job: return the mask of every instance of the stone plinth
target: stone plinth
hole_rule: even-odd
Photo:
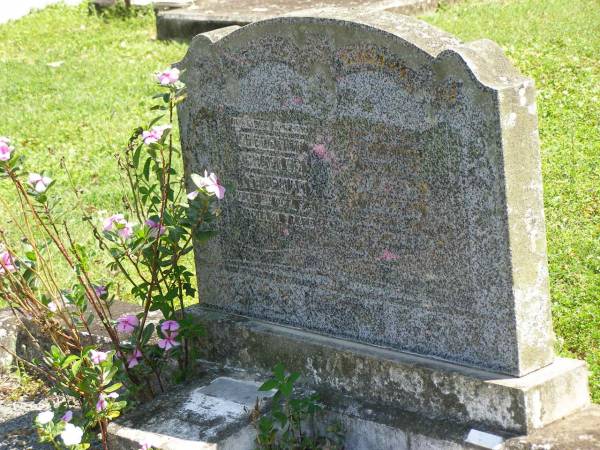
[[[330,337],[292,328],[209,310],[202,307],[191,307],[190,311],[204,324],[208,334],[198,347],[204,358],[230,366],[242,367],[266,374],[277,362],[283,362],[289,369],[301,372],[308,386],[317,390],[332,410],[352,415],[352,411],[370,411],[371,415],[360,413],[361,418],[404,428],[404,411],[415,413],[422,417],[462,424],[466,427],[520,434],[526,434],[571,414],[589,405],[586,364],[578,360],[559,358],[550,365],[522,377],[510,377],[382,348]]]
[[[354,11],[327,10],[324,17],[283,17],[197,36],[181,64],[189,95],[178,111],[186,173],[212,171],[228,184],[217,238],[195,248],[201,299],[212,307],[344,338],[512,375],[524,375],[552,363],[553,359],[538,133],[533,82],[516,72],[497,45],[487,40],[463,44],[454,37],[410,17],[381,13],[374,17]]]

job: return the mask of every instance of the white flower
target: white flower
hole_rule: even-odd
[[[70,423],[66,423],[64,431],[60,435],[63,441],[66,446],[70,446],[80,444],[83,436],[83,431],[81,428],[74,425]]]
[[[43,425],[47,424],[52,421],[54,414],[52,411],[45,411],[37,415],[36,420],[38,424]]]
[[[51,184],[53,180],[51,178],[41,175],[37,173],[30,173],[28,180],[29,184],[39,193],[46,191],[47,187]]]
[[[49,310],[54,313],[58,310],[57,306],[55,302],[51,302],[47,305]]]

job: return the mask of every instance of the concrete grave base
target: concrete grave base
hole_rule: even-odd
[[[139,449],[139,442],[148,442],[164,450],[226,449],[231,450],[254,449],[255,430],[250,421],[250,414],[259,395],[257,388],[272,365],[281,359],[291,368],[297,368],[312,385],[318,388],[323,399],[331,406],[321,423],[340,423],[345,433],[345,450],[375,450],[470,449],[477,448],[464,441],[471,427],[492,432],[507,440],[497,449],[516,450],[550,449],[555,450],[583,450],[600,449],[600,406],[588,407],[585,364],[577,361],[562,359],[551,366],[521,379],[500,377],[469,369],[377,348],[334,339],[253,320],[223,314],[193,306],[190,310],[206,325],[207,336],[200,346],[205,355],[228,365],[242,363],[260,370],[252,374],[212,363],[203,365],[203,376],[191,385],[179,388],[133,410],[109,427],[111,447],[117,450]],[[21,356],[31,352],[27,340],[19,337],[19,327],[8,310],[0,311],[0,343]],[[490,420],[496,413],[507,417],[533,418],[528,435],[523,432],[502,430],[511,421]],[[422,408],[427,404],[434,408],[433,415],[454,417],[459,420],[433,419],[401,409],[414,407]],[[112,312],[117,315],[136,311],[136,306],[116,302]],[[0,353],[5,370],[13,362],[10,354]],[[460,404],[473,418],[480,417],[479,422],[457,413]],[[434,386],[430,393],[424,393],[418,389]],[[350,394],[360,389],[359,401]],[[344,381],[342,373],[351,373],[351,377]],[[102,330],[92,330],[101,338]],[[357,353],[353,357],[349,352],[350,348]]]
[[[448,420],[481,429],[526,434],[582,409],[589,404],[587,365],[582,361],[560,358],[552,364],[523,377],[511,377],[369,345],[361,344],[256,320],[214,311],[196,305],[188,310],[205,325],[207,335],[199,347],[205,359],[267,374],[278,361],[284,363],[289,370],[299,371],[309,387],[317,390],[328,406],[342,412],[371,407],[379,412],[378,420],[393,423],[398,415],[408,411],[437,420]]]
[[[202,380],[168,393],[142,405],[124,417],[109,425],[109,443],[113,450],[137,450],[142,442],[164,450],[252,450],[256,448],[255,442],[256,432],[252,421],[256,400],[259,396],[257,376],[244,371],[237,371],[205,363],[208,373]],[[428,419],[413,413],[398,414],[393,423],[379,421],[377,412],[370,410],[330,411],[318,419],[322,427],[333,424],[339,424],[344,433],[344,450],[463,450],[481,448],[493,448],[497,450],[531,450],[535,449],[570,450],[579,449],[584,450],[600,448],[600,433],[596,425],[600,415],[600,407],[595,406],[582,411],[535,432],[530,436],[514,437],[506,433],[496,435],[502,443],[493,447],[475,446],[465,441],[470,429],[467,425],[453,422]]]

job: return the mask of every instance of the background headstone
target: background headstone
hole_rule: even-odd
[[[268,19],[291,13],[303,14],[304,11],[326,10],[332,8],[355,9],[358,13],[368,11],[375,16],[385,11],[401,14],[415,14],[428,10],[436,10],[441,0],[234,0],[174,0],[189,2],[185,5],[180,5],[177,10],[160,12],[157,16],[157,35],[159,39],[177,39],[190,40],[197,34],[233,25],[244,25],[254,22]],[[175,6],[172,0],[155,0],[155,8],[164,9],[162,5],[171,7]],[[444,5],[455,0],[444,0]]]
[[[234,32],[214,44],[205,36],[197,37],[181,65],[189,96],[180,109],[182,143],[187,172],[214,171],[230,188],[225,196],[219,238],[196,248],[201,302],[216,308],[355,340],[515,375],[523,375],[553,362],[538,134],[533,82],[517,73],[494,43],[485,40],[468,44],[412,18],[385,14],[372,18],[338,12],[335,18],[280,18],[252,24]]]

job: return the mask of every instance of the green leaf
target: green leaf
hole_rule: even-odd
[[[132,161],[135,168],[137,168],[139,165],[139,160],[141,153],[141,149],[142,151],[143,144],[139,144],[141,145],[138,145],[133,154],[133,156]]]
[[[79,356],[75,355],[69,355],[62,361],[61,366],[63,369],[67,367],[72,363],[77,360],[79,360]]]
[[[59,361],[61,360],[63,355],[61,350],[55,345],[52,345],[51,348],[50,353],[53,359],[58,362]]]
[[[109,384],[112,380],[115,374],[117,373],[118,369],[117,367],[113,367],[107,372],[109,373],[105,373],[103,378],[104,384]]]
[[[142,335],[142,344],[146,344],[150,339],[153,334],[155,329],[155,325],[153,323],[149,323],[145,328]]]
[[[278,381],[275,379],[269,379],[260,386],[258,390],[261,391],[270,391],[274,389],[278,386]]]
[[[143,170],[143,174],[144,178],[148,181],[150,176],[150,171],[152,160],[152,158],[150,157],[146,159]]]
[[[283,364],[282,363],[278,363],[273,369],[273,374],[276,379],[282,382],[285,381],[285,368]]]
[[[148,128],[150,128],[154,125],[166,115],[164,114],[157,116],[150,121]],[[158,98],[163,95],[162,94],[158,94],[160,95],[154,97],[154,98]]]
[[[299,379],[300,375],[300,373],[298,372],[294,372],[290,374],[287,379],[289,382],[293,384],[294,383]]]
[[[113,392],[119,389],[123,386],[122,383],[116,383],[104,389],[104,392],[109,393]]]
[[[71,372],[73,376],[73,377],[77,376],[83,362],[83,360],[81,359],[79,359],[72,364],[71,368]]]
[[[283,412],[279,411],[275,411],[274,413],[273,411],[273,416],[281,425],[283,427],[287,424],[288,420],[288,418]]]
[[[289,397],[291,394],[293,390],[293,383],[289,382],[282,383],[280,386],[280,390],[284,396]]]
[[[263,416],[259,421],[259,428],[262,434],[263,433],[268,433],[273,427],[273,421],[269,418],[265,416]]]

